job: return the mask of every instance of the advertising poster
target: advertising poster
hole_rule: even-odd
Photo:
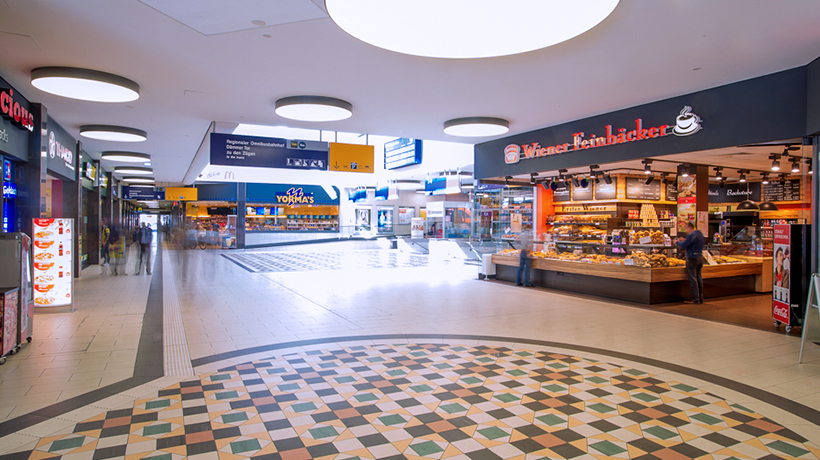
[[[521,213],[516,212],[511,214],[511,232],[516,234],[522,232],[523,222]]]
[[[378,229],[378,233],[392,233],[393,231],[394,211],[393,207],[380,207],[377,209]]]
[[[73,301],[73,253],[73,219],[34,219],[33,257],[34,265],[34,302],[36,306],[54,307],[71,305]]]
[[[355,210],[356,212],[355,231],[359,232],[364,231],[371,231],[371,207],[360,207]]]
[[[789,225],[774,225],[773,266],[773,278],[772,276],[773,288],[772,292],[773,300],[773,318],[783,324],[790,325],[790,289],[791,279],[790,275],[791,261],[791,230]]]
[[[400,207],[399,210],[398,225],[411,225],[412,220],[415,216],[415,208],[409,207]]]
[[[693,176],[686,177],[678,176],[678,193],[677,197],[678,209],[678,215],[677,228],[678,232],[684,232],[687,222],[691,222],[697,226],[696,182],[696,178]]]

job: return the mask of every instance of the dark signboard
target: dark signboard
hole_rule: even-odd
[[[329,158],[329,143],[314,141],[290,140],[274,138],[213,133],[211,139],[210,163],[216,165],[309,170],[328,170]]]
[[[800,179],[795,179],[793,180],[788,180],[782,184],[778,181],[773,181],[769,184],[763,186],[763,195],[764,201],[770,201],[774,202],[785,201],[802,201],[801,187],[801,183]]]
[[[127,200],[156,201],[165,200],[165,193],[163,188],[151,187],[142,187],[122,186],[122,192],[123,198]]]
[[[67,180],[75,181],[75,172],[77,165],[77,141],[73,138],[58,124],[50,117],[48,117],[47,128],[48,126],[48,145],[47,168],[49,171],[58,175]]]
[[[589,201],[593,200],[593,195],[594,183],[590,182],[586,188],[577,187],[573,187],[572,196],[572,201]]]
[[[385,169],[396,169],[408,166],[422,163],[422,140],[406,138],[399,138],[384,144],[384,165]]]
[[[595,200],[617,200],[617,178],[612,178],[612,183],[608,184],[603,180],[596,184],[594,193],[595,197]]]
[[[571,201],[571,197],[570,188],[563,184],[557,184],[557,188],[553,192],[553,202],[567,202]]]
[[[761,183],[757,182],[742,183],[726,184],[721,188],[719,184],[710,184],[708,193],[709,195],[709,203],[738,203],[745,200],[749,200],[757,202],[761,202]]]
[[[29,111],[31,107],[29,101],[23,97],[4,80],[0,77],[0,98],[7,103],[3,104],[0,100],[0,151],[19,160],[29,161],[30,136],[35,135],[33,128],[34,121],[33,116]],[[19,106],[17,120],[14,116],[14,103]],[[22,117],[24,112],[27,117]],[[9,112],[13,113],[10,117]]]
[[[677,184],[674,182],[667,184],[666,189],[666,200],[669,201],[677,201],[677,197],[678,193],[677,188]]]
[[[653,180],[650,184],[646,184],[646,179],[642,178],[628,177],[626,179],[626,199],[636,200],[661,201],[661,182],[657,180]]]

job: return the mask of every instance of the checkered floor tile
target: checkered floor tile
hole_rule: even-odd
[[[131,408],[111,411],[77,424],[70,432],[41,439],[34,451],[23,453],[34,459],[54,458],[99,460],[110,458],[171,460],[186,457],[198,458],[286,460],[329,459],[457,459],[461,460],[609,458],[651,460],[704,459],[818,459],[820,450],[798,434],[738,404],[681,383],[663,381],[636,369],[555,353],[482,346],[471,347],[430,344],[363,346],[299,353],[233,366],[159,391],[155,397],[136,401]]]
[[[363,269],[394,268],[424,267],[428,266],[428,257],[421,255],[417,255],[385,250],[364,250],[360,251],[300,252],[271,252],[267,253],[259,252],[236,254],[223,254],[223,256],[253,273],[274,272],[286,272],[320,270]]]

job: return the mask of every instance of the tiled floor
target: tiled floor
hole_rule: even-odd
[[[796,365],[799,338],[476,279],[476,267],[425,260],[424,264],[382,263],[375,268],[356,255],[346,268],[320,260],[321,246],[270,258],[302,263],[297,270],[251,272],[213,251],[169,251],[162,273],[173,277],[182,321],[180,329],[198,377],[168,377],[143,384],[0,439],[0,452],[32,452],[30,457],[101,458],[181,457],[202,451],[200,458],[305,458],[337,450],[330,458],[380,458],[389,456],[486,459],[493,458],[695,458],[702,452],[716,458],[816,458],[820,430],[820,390],[820,347],[812,346],[803,365]],[[77,292],[83,296],[77,312],[36,315],[34,344],[0,368],[0,399],[12,404],[6,419],[53,403],[77,379],[77,392],[132,375],[124,358],[118,368],[113,357],[127,354],[133,366],[149,289],[149,277],[88,277],[80,280]],[[371,412],[358,414],[367,424],[348,426],[341,417],[317,420],[351,408],[328,406],[342,402]],[[68,356],[81,356],[58,377],[48,378],[53,365]],[[290,424],[290,437],[280,438],[270,421]],[[55,334],[50,346],[35,354],[45,333]],[[56,394],[43,400],[25,395],[35,389]],[[605,421],[619,428],[595,431],[593,423]],[[375,258],[388,262],[406,257],[384,253]],[[451,399],[467,412],[447,412]],[[385,392],[380,377],[399,390]],[[419,350],[415,344],[451,344]],[[15,372],[34,377],[13,381]],[[505,414],[504,418],[487,418],[489,413]],[[258,408],[277,404],[276,411]],[[373,337],[392,333],[390,340]],[[341,375],[355,380],[335,381]]]

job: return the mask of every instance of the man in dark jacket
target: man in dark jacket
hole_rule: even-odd
[[[151,228],[145,223],[143,223],[138,235],[138,241],[140,245],[140,259],[136,275],[139,275],[144,263],[146,274],[151,275],[151,245],[153,238],[153,233]]]
[[[686,270],[690,284],[691,303],[696,304],[703,304],[703,281],[702,277],[703,257],[702,253],[706,242],[704,235],[698,230],[696,230],[692,222],[687,222],[686,227],[687,234],[686,238],[679,238],[677,245],[681,248],[685,250],[686,258]]]

